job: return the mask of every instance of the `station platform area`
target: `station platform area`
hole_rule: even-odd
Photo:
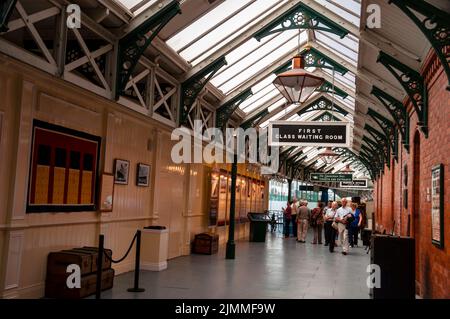
[[[369,299],[369,291],[366,284],[366,268],[370,261],[369,255],[362,246],[352,248],[347,256],[342,255],[338,246],[333,254],[323,245],[318,245],[297,243],[294,238],[285,239],[274,233],[267,233],[266,243],[256,243],[243,240],[236,242],[236,260],[225,260],[225,247],[221,246],[218,253],[214,255],[192,255],[180,257],[170,260],[166,270],[159,272],[141,271],[140,287],[145,288],[145,292],[139,293],[126,292],[133,285],[134,273],[130,272],[117,276],[113,289],[101,293],[103,299],[211,299]]]

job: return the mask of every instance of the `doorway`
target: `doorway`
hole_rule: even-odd
[[[412,216],[413,230],[412,235],[415,239],[415,263],[416,293],[420,294],[421,283],[420,270],[421,263],[420,262],[420,235],[421,231],[420,214],[420,171],[420,157],[421,153],[420,146],[420,135],[417,131],[414,136],[413,153],[413,181],[412,204]]]

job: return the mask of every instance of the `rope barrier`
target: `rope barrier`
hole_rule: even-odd
[[[142,292],[146,290],[139,287],[140,260],[140,253],[141,231],[137,230],[132,240],[128,249],[123,257],[117,260],[112,259],[112,254],[111,257],[105,252],[104,247],[104,235],[99,235],[99,245],[98,250],[96,286],[96,300],[101,298],[101,289],[102,272],[103,268],[102,264],[104,255],[111,263],[119,263],[126,259],[135,243],[136,242],[135,272],[134,283],[134,287],[127,290],[130,292]]]
[[[130,252],[133,246],[135,241],[136,241],[137,235],[138,233],[136,232],[135,236],[134,236],[130,245],[127,251],[123,257],[117,260],[113,260],[112,257],[108,256],[104,250],[104,254],[108,260],[109,260],[113,263],[119,263],[126,259],[126,258]]]

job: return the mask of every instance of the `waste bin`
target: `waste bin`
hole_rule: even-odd
[[[270,218],[264,213],[259,213],[251,212],[253,213],[248,213],[247,215],[250,221],[250,230],[249,241],[254,242],[265,242],[265,240],[267,229],[267,225],[270,221]]]
[[[144,270],[155,271],[161,271],[167,268],[168,250],[169,235],[169,231],[166,227],[160,226],[152,226],[146,227],[141,231],[141,261],[140,268]]]

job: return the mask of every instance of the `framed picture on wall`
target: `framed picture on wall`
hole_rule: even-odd
[[[141,163],[138,163],[137,166],[137,175],[136,182],[137,186],[149,187],[150,168],[150,165],[145,164]]]
[[[114,163],[114,180],[115,184],[119,184],[126,185],[128,184],[129,173],[129,169],[130,165],[129,161],[120,159],[116,159]]]
[[[443,248],[444,246],[444,180],[444,173],[443,164],[440,164],[432,168],[431,173],[432,176],[431,181],[431,216],[432,238],[432,243],[438,247]]]
[[[111,174],[104,174],[106,173],[102,174],[101,183],[100,198],[99,203],[100,211],[103,212],[112,212],[113,210],[114,187],[114,176]]]
[[[97,174],[101,137],[34,119],[30,166],[27,205],[27,213],[48,212],[62,212],[95,211],[98,197],[96,192],[98,178]]]

